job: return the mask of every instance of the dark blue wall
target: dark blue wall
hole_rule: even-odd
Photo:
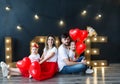
[[[120,23],[119,25],[120,19],[120,1],[118,0],[0,0],[0,61],[5,59],[4,39],[7,35],[12,37],[14,42],[13,44],[14,48],[13,57],[13,61],[16,61],[23,58],[24,56],[29,55],[29,43],[35,36],[39,36],[44,35],[53,34],[57,36],[60,36],[63,32],[71,30],[69,29],[71,28],[78,27],[82,29],[86,29],[84,28],[89,25],[93,27],[97,31],[99,36],[100,35],[107,36],[108,38],[108,43],[104,44],[96,44],[96,47],[98,47],[101,49],[101,53],[99,57],[99,59],[107,59],[110,63],[119,62],[120,58],[120,54],[119,52],[120,46],[119,42],[120,40],[119,35],[120,37]],[[103,14],[103,18],[99,21],[94,20],[94,16],[98,13],[102,13]],[[88,17],[82,17],[81,18],[80,13],[83,9],[87,9],[88,13]],[[57,22],[61,19],[65,20],[66,25],[64,27],[60,27]],[[34,14],[38,14],[40,16],[40,20],[36,21],[33,18]],[[23,28],[22,31],[18,31],[16,28],[17,25],[21,24]],[[6,11],[4,7],[8,5],[12,8],[11,9],[10,11]]]

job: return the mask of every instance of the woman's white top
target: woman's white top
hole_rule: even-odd
[[[46,61],[49,62],[57,62],[57,56],[58,58],[57,53],[57,48],[55,47],[52,48],[47,50],[45,47],[43,51],[44,53],[44,58],[45,58],[50,55],[50,54],[54,52],[55,53],[54,56],[53,56]]]

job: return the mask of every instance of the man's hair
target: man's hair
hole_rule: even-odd
[[[64,38],[70,37],[68,33],[64,33],[61,35],[61,39]]]

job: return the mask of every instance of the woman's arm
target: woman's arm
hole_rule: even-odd
[[[40,56],[40,61],[44,59],[44,51],[41,57]]]
[[[44,62],[49,59],[55,55],[55,52],[51,52],[48,56],[45,57],[39,62],[40,64]]]

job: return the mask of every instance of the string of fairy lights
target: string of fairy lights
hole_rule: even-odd
[[[103,14],[99,13],[97,13],[93,18],[98,21],[99,20],[101,20],[103,16]],[[88,15],[88,11],[86,10],[82,10],[80,14],[82,18],[83,17],[84,17]],[[36,15],[35,13],[33,17],[30,17],[34,19],[36,20],[40,20],[41,19],[39,18],[43,16],[39,16],[36,12]],[[58,23],[59,26],[64,26],[65,25],[65,21],[60,19]],[[5,10],[9,12],[10,11],[13,9],[9,6],[7,6],[6,5]],[[16,28],[18,30],[22,30],[23,27],[19,25],[17,25]]]
[[[107,37],[105,36],[97,36],[95,37],[88,37],[85,41],[87,47],[85,51],[85,55],[87,60],[87,64],[89,65],[96,66],[103,66],[107,65],[107,60],[91,60],[91,55],[98,55],[100,54],[100,50],[97,48],[91,48],[91,43],[103,43],[107,42]],[[12,52],[13,54],[12,47],[13,49],[12,42],[12,38],[10,37],[6,37],[5,40],[5,55],[6,63],[12,63]],[[46,36],[37,36],[30,42],[30,46],[37,42],[37,43],[41,43],[45,42],[45,40]],[[98,13],[93,17],[95,21],[96,19],[97,21],[102,19],[103,18],[103,14],[102,13]],[[88,11],[87,10],[83,10],[80,12],[80,16],[82,17],[86,17],[88,15]],[[41,16],[36,13],[30,18],[34,18],[32,19],[37,20],[39,21]],[[60,19],[58,23],[58,25],[62,27],[62,26],[66,25],[65,22],[65,20],[61,19]],[[23,28],[21,25],[23,24],[20,24],[16,26],[16,29],[21,31]],[[9,12],[13,9],[8,5],[8,6],[5,7],[5,10]],[[55,38],[57,38],[56,43],[58,47],[60,43],[58,37]]]

